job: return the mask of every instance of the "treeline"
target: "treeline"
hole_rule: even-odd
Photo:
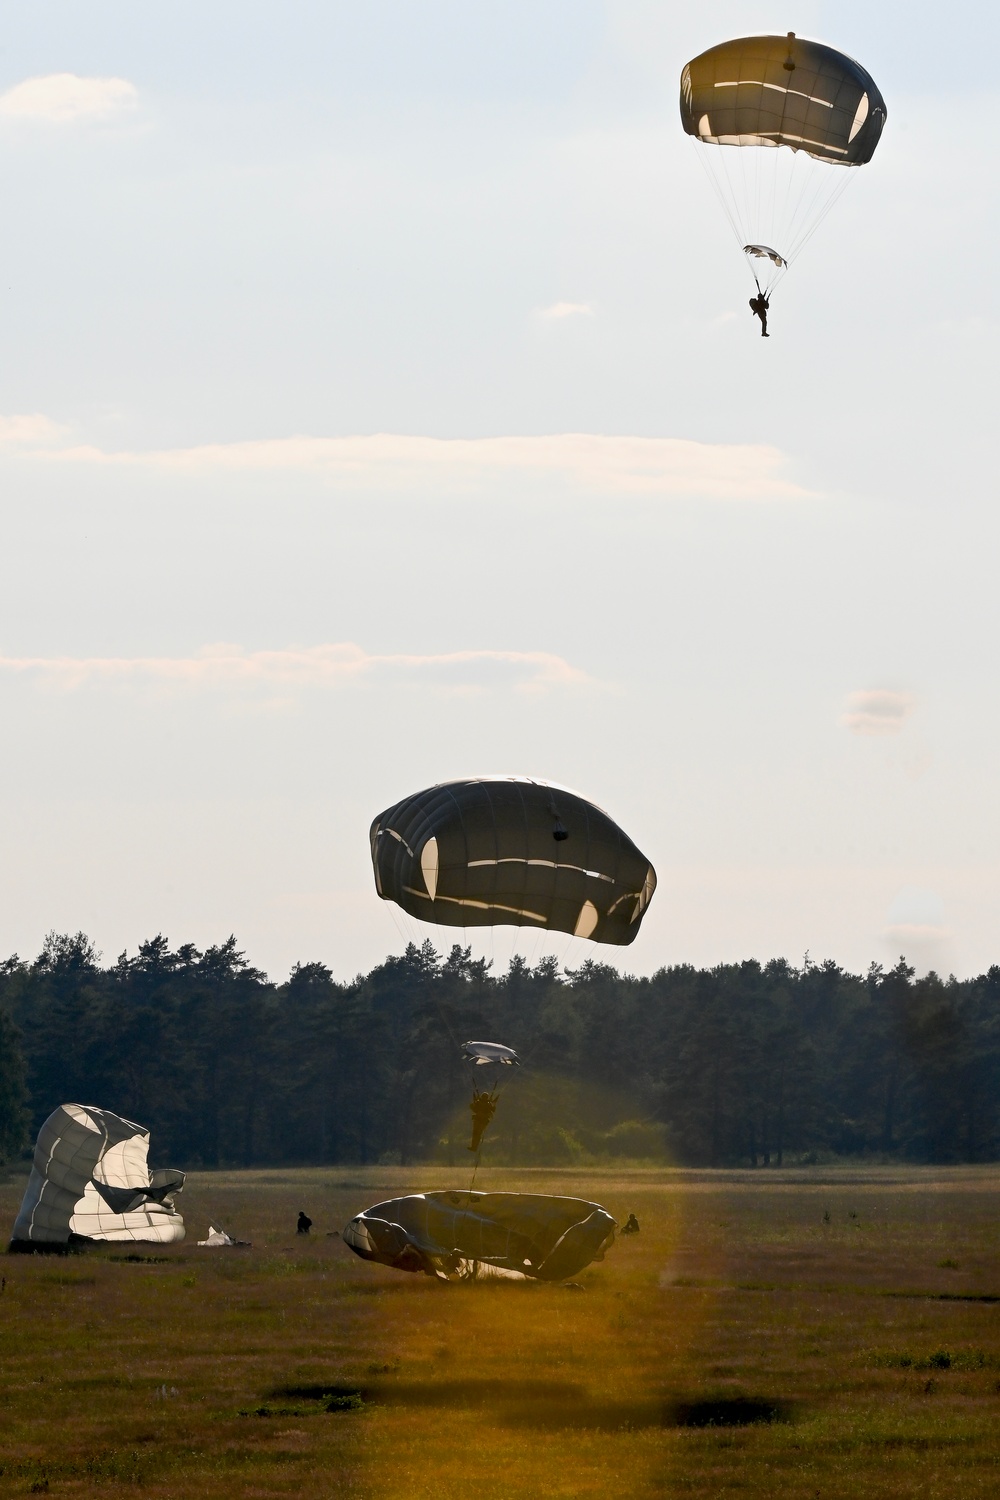
[[[993,1160],[1000,1156],[1000,967],[968,981],[915,976],[906,963],[853,976],[832,963],[746,962],[701,970],[681,965],[638,979],[594,960],[565,973],[549,958],[531,968],[518,958],[500,975],[456,945],[445,958],[426,941],[346,984],[321,963],[300,964],[280,986],[247,963],[234,938],[204,952],[157,937],[105,968],[85,936],[52,935],[37,960],[0,963],[0,1156],[16,1156],[57,1103],[74,1101],[105,1106],[151,1128],[155,1165],[195,1166],[445,1161],[466,1163],[471,1085],[489,1074],[461,1063],[462,1040],[497,1040],[516,1047],[527,1066],[504,1070],[501,1102],[487,1143],[487,1160],[544,1164],[647,1155],[694,1165],[770,1165],[864,1154],[937,1162]]]

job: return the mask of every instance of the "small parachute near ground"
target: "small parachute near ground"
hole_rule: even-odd
[[[491,1123],[498,1103],[499,1073],[495,1071],[490,1088],[481,1091],[475,1083],[470,1107],[473,1121],[472,1139],[469,1150],[478,1154],[485,1132]],[[514,1049],[499,1043],[470,1041],[463,1044],[462,1051],[463,1060],[475,1066],[492,1066],[498,1069],[504,1066],[520,1066],[520,1061]]]
[[[494,776],[444,783],[414,794],[381,813],[371,825],[370,842],[376,887],[380,898],[396,902],[407,914],[430,923],[461,928],[509,925],[554,930],[608,944],[627,945],[634,940],[655,889],[656,875],[650,862],[605,812],[575,793],[549,783],[516,776]]]
[[[684,131],[698,143],[698,153],[756,281],[759,292],[767,297],[855,175],[849,170],[869,163],[878,144],[888,115],[885,101],[869,72],[856,60],[822,43],[799,38],[792,31],[785,36],[753,36],[733,39],[714,46],[686,64],[681,74],[680,113]]]
[[[174,1207],[173,1195],[182,1188],[186,1174],[174,1169],[148,1170],[149,1132],[141,1126],[95,1106],[65,1104],[56,1109],[41,1126],[28,1185],[13,1230],[11,1250],[94,1241],[178,1242],[185,1238],[184,1220]]]
[[[601,1260],[615,1238],[616,1221],[599,1204],[571,1198],[532,1194],[439,1191],[412,1195],[380,1203],[352,1219],[343,1232],[344,1242],[362,1258],[411,1272],[421,1272],[446,1281],[476,1281],[492,1279],[534,1279],[553,1282],[565,1281],[593,1262]]]

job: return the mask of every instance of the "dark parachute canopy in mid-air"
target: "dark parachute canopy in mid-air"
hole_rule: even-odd
[[[876,149],[887,114],[885,102],[870,74],[855,60],[829,46],[790,35],[786,36],[753,36],[726,41],[705,51],[686,65],[681,77],[681,116],[685,131],[705,143],[733,146],[789,147],[820,160],[846,165],[867,164]]]
[[[862,64],[830,46],[791,34],[742,37],[713,46],[686,64],[681,74],[680,109],[683,130],[709,151],[699,152],[760,287],[767,293],[816,228],[853,174],[834,170],[864,165],[872,159],[887,117],[886,101]]]
[[[445,1280],[476,1280],[506,1278],[563,1281],[602,1257],[613,1241],[617,1222],[598,1204],[571,1198],[544,1195],[446,1190],[412,1195],[380,1203],[352,1219],[343,1232],[343,1241],[362,1258],[412,1272],[421,1272]]]
[[[519,777],[480,777],[438,785],[410,796],[376,817],[369,834],[377,893],[420,920],[453,927],[513,925],[550,929],[608,944],[625,945],[633,942],[657,882],[651,863],[605,812],[575,793],[545,782]]]

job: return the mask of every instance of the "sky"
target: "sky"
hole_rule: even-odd
[[[995,402],[997,190],[993,148],[1000,14],[980,2],[952,5],[944,37],[938,6],[640,0],[389,0],[139,6],[119,0],[9,0],[0,55],[0,724],[0,954],[36,955],[48,931],[85,931],[109,961],[157,933],[203,947],[235,933],[249,960],[280,981],[295,962],[321,961],[346,980],[415,937],[446,947],[462,933],[408,922],[375,895],[367,842],[372,817],[411,791],[462,775],[507,771],[568,784],[608,810],[656,865],[660,888],[628,951],[552,941],[564,963],[606,958],[635,973],[756,958],[916,965],[966,977],[999,960],[998,757]],[[797,30],[859,58],[889,105],[882,143],[775,292],[766,344],[746,305],[754,283],[677,117],[678,76],[686,59],[729,35]],[[548,951],[532,935],[506,929],[468,939],[494,961]]]

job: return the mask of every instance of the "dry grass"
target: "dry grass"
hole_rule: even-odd
[[[439,1168],[194,1174],[183,1198],[192,1240],[174,1250],[106,1248],[65,1259],[10,1257],[0,1263],[0,1492],[69,1495],[370,1497],[375,1500],[631,1495],[831,1497],[994,1496],[1000,1492],[1000,1297],[998,1173],[991,1169],[706,1173],[651,1170],[494,1171],[479,1186],[561,1192],[598,1199],[620,1218],[635,1210],[643,1230],[581,1276],[584,1291],[531,1284],[452,1287],[363,1264],[332,1235],[355,1211],[400,1190],[453,1184],[456,1174]],[[210,1217],[255,1243],[252,1251],[198,1251]],[[0,1220],[12,1222],[22,1183],[0,1187]],[[292,1232],[300,1206],[316,1221],[308,1241]]]

